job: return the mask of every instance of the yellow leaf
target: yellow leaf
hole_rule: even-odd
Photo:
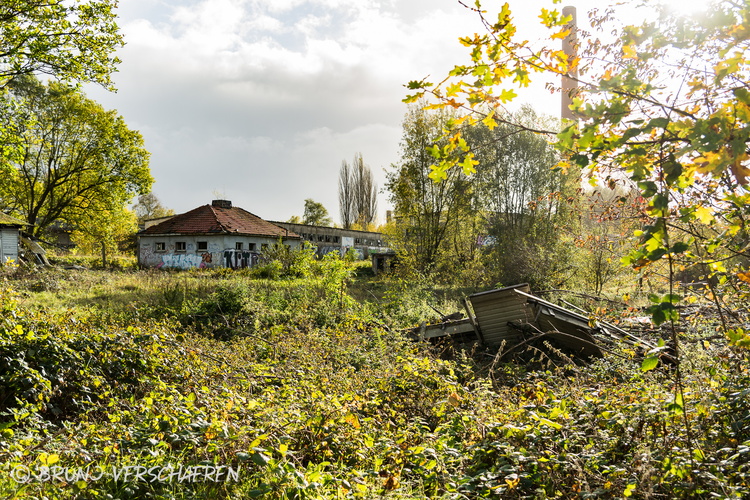
[[[737,276],[740,280],[746,283],[749,283],[750,285],[750,272],[746,273],[738,273]]]
[[[457,407],[460,403],[460,397],[454,392],[449,395],[448,399],[449,405],[450,403],[453,407]]]
[[[740,185],[748,185],[748,177],[750,177],[750,168],[744,163],[747,159],[747,154],[742,154],[736,156],[730,167],[731,170]]]
[[[397,477],[392,475],[387,478],[387,479],[384,484],[384,488],[386,491],[390,491],[396,489],[399,485],[399,481]]]
[[[570,35],[570,31],[569,29],[567,30],[563,30],[559,32],[552,35],[551,38],[554,39],[564,39]]]
[[[40,462],[47,466],[51,466],[58,462],[59,462],[59,455],[57,454],[51,454],[43,453],[38,456]]]
[[[704,224],[709,224],[714,221],[714,217],[712,211],[709,207],[701,206],[695,210],[695,216]]]
[[[345,421],[353,427],[357,429],[359,429],[361,426],[357,416],[351,413],[348,413],[344,418]]]
[[[464,174],[469,175],[476,173],[475,165],[479,164],[479,162],[473,159],[474,157],[473,153],[467,153],[465,157],[463,162],[460,163],[461,168],[462,167]]]
[[[505,478],[505,481],[508,486],[509,489],[515,489],[519,483],[520,482],[520,478],[519,476],[515,474],[511,474],[510,476]]]
[[[503,102],[508,102],[514,99],[517,95],[514,90],[510,89],[506,89],[508,90],[502,90],[498,98]]]
[[[623,58],[626,59],[633,59],[637,58],[637,53],[635,48],[631,45],[627,45],[622,47],[623,54]]]
[[[459,83],[455,84],[452,84],[447,86],[446,91],[446,95],[447,97],[451,97],[455,96],[461,91],[462,87],[463,86]]]
[[[482,121],[482,122],[485,126],[491,130],[492,130],[497,127],[497,123],[495,119],[494,118],[494,110],[488,114]]]

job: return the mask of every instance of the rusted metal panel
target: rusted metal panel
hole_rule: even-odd
[[[522,338],[519,330],[512,327],[508,323],[526,324],[534,321],[534,311],[529,307],[526,297],[515,293],[515,289],[526,293],[530,292],[528,284],[521,284],[515,286],[503,288],[475,294],[469,297],[476,318],[476,322],[480,325],[485,343],[490,346],[497,346],[505,342],[517,342]]]

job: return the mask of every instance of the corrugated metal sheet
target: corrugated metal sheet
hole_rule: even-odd
[[[509,321],[517,324],[534,323],[534,312],[527,302],[527,298],[514,292],[519,289],[527,294],[530,290],[528,284],[521,284],[515,286],[498,289],[480,293],[469,296],[476,320],[480,328],[485,344],[492,346],[498,346],[505,342],[518,342],[522,338],[518,330],[508,325]]]

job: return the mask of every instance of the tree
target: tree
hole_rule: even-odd
[[[100,83],[109,89],[112,85],[110,76],[119,60],[111,54],[124,43],[118,31],[115,11],[117,0],[3,0],[0,4],[0,89],[4,87],[15,77],[35,73],[51,75],[65,81]]]
[[[356,153],[352,165],[343,160],[339,175],[339,200],[343,229],[351,229],[355,224],[360,227],[366,227],[375,221],[377,210],[377,186],[373,179],[372,173],[369,166],[365,164],[361,154]]]
[[[472,146],[477,163],[474,179],[481,205],[485,211],[487,232],[493,244],[485,246],[488,272],[494,281],[509,285],[528,281],[535,289],[561,287],[573,277],[575,268],[573,256],[572,231],[575,221],[572,212],[577,206],[578,177],[553,169],[560,157],[550,143],[551,137],[533,133],[504,124],[491,128],[481,124],[464,132],[465,138]],[[527,128],[558,128],[552,119],[540,117],[528,106],[514,113],[502,114],[505,121],[522,124]]]
[[[308,198],[305,202],[304,212],[302,224],[321,226],[332,226],[332,221],[325,207],[320,203]]]
[[[123,204],[119,204],[114,200],[93,200],[94,205],[89,207],[86,217],[79,219],[72,236],[77,244],[77,248],[88,254],[100,253],[103,267],[108,267],[108,255],[122,251],[135,239],[135,234],[138,229],[138,221],[134,212],[127,209]]]
[[[163,206],[158,198],[153,192],[151,192],[140,195],[136,204],[133,206],[133,210],[137,218],[138,223],[141,224],[146,220],[170,216],[175,215],[174,210],[166,208]]]
[[[351,168],[346,160],[342,160],[339,175],[339,204],[342,227],[345,229],[350,229],[355,221],[356,217],[354,209],[354,188],[352,178]]]
[[[668,275],[665,289],[650,296],[649,314],[655,324],[667,323],[671,334],[671,346],[678,360],[674,372],[674,393],[670,411],[683,416],[687,449],[695,449],[682,374],[680,337],[676,324],[681,317],[675,279],[678,269],[695,264],[711,275],[708,298],[714,302],[722,330],[735,348],[750,345],[750,335],[739,320],[732,325],[727,300],[733,298],[746,302],[750,292],[750,90],[750,3],[731,0],[708,1],[700,15],[686,16],[656,4],[643,24],[611,28],[618,12],[593,17],[592,32],[619,33],[614,42],[578,34],[583,49],[580,58],[550,45],[534,48],[518,37],[508,4],[503,5],[494,23],[476,0],[475,9],[486,32],[460,39],[471,51],[469,64],[455,66],[443,82],[411,81],[408,86],[417,92],[406,98],[410,103],[431,94],[438,107],[464,108],[467,112],[448,133],[448,147],[431,149],[439,160],[431,175],[440,180],[457,166],[470,173],[475,171],[474,152],[462,137],[462,128],[480,123],[492,128],[503,120],[495,111],[516,96],[513,86],[527,86],[533,73],[543,72],[557,77],[578,75],[579,92],[570,107],[578,119],[569,123],[557,134],[557,144],[565,158],[559,168],[579,168],[594,179],[615,180],[620,172],[637,186],[638,196],[644,200],[646,219],[634,236],[636,247],[625,261],[638,271],[663,265]],[[571,36],[570,18],[557,11],[543,9],[540,17],[555,41]],[[658,365],[657,349],[646,356],[641,368],[648,371]],[[731,391],[744,389],[744,381],[726,389]],[[694,475],[686,480],[698,488]],[[520,129],[531,130],[521,124],[514,124]]]
[[[0,184],[0,204],[21,216],[32,226],[34,234],[40,234],[54,221],[63,220],[75,226],[89,218],[100,206],[112,209],[126,205],[134,196],[148,191],[152,183],[148,165],[148,152],[144,149],[142,135],[127,128],[122,118],[113,111],[107,111],[71,87],[55,82],[44,85],[32,78],[27,77],[16,81],[9,86],[10,94],[0,102],[3,125],[13,130],[18,154],[9,161],[10,173]]]
[[[477,212],[473,210],[474,193],[468,179],[462,172],[455,170],[449,172],[443,182],[435,183],[429,177],[434,161],[427,148],[453,116],[450,112],[427,112],[419,106],[412,106],[405,117],[399,162],[387,174],[386,190],[393,205],[396,223],[391,232],[402,262],[410,262],[419,271],[433,271],[442,264],[450,262],[446,267],[453,267],[458,262],[471,260],[476,238],[475,216]]]
[[[594,178],[613,179],[612,173],[623,172],[637,187],[648,218],[637,234],[637,248],[627,261],[640,271],[655,263],[667,263],[670,277],[678,267],[697,263],[739,289],[746,289],[750,278],[746,265],[750,253],[748,225],[750,220],[749,161],[750,125],[750,28],[750,3],[727,0],[715,0],[699,15],[685,17],[657,4],[642,26],[614,26],[620,35],[613,42],[579,34],[581,55],[576,57],[550,45],[535,48],[518,38],[509,7],[504,5],[493,23],[478,1],[475,10],[487,32],[460,39],[471,51],[471,62],[456,66],[442,82],[411,81],[409,87],[417,92],[406,99],[409,103],[429,94],[437,100],[436,106],[460,107],[468,112],[453,124],[447,147],[431,149],[439,159],[431,175],[439,180],[457,165],[470,174],[476,165],[474,153],[462,137],[463,128],[482,122],[491,128],[504,121],[496,110],[516,96],[513,86],[527,86],[534,72],[569,77],[578,71],[579,92],[571,107],[579,120],[568,124],[557,136],[557,145],[566,157],[560,168],[579,168]],[[555,10],[543,10],[540,17],[555,41],[571,35],[570,18]],[[669,292],[655,302],[651,310],[657,323],[678,318],[677,294]],[[593,17],[591,32],[609,33],[617,14]],[[711,293],[719,307],[722,293]],[[534,130],[521,124],[508,123],[520,129]]]

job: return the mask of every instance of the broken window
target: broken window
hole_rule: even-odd
[[[236,250],[242,250],[243,248],[243,243],[241,242],[236,242],[235,247]]]
[[[166,243],[164,242],[155,242],[154,245],[154,251],[159,252],[165,252],[166,250]]]
[[[176,242],[175,245],[175,252],[185,252],[186,250],[186,242]]]
[[[197,251],[200,252],[204,252],[208,250],[208,242],[206,241],[198,241],[197,244]]]

